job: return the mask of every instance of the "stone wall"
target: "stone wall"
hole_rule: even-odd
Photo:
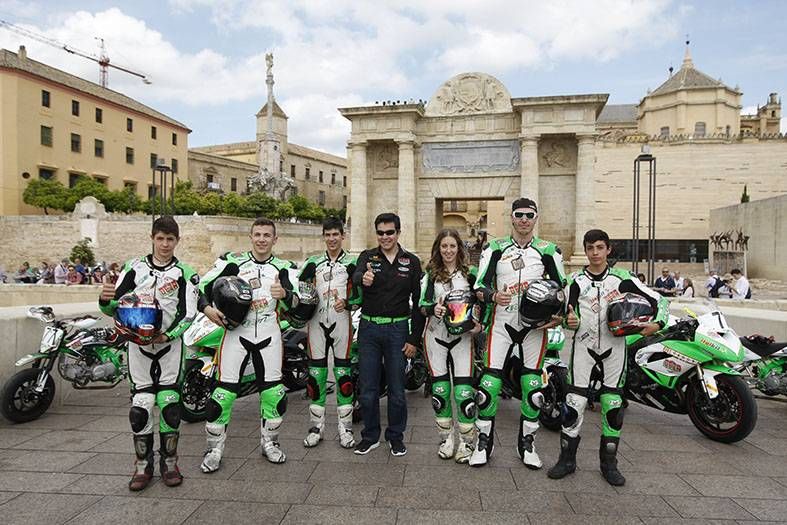
[[[787,195],[781,196],[710,210],[710,233],[742,229],[745,235],[749,236],[747,258],[747,267],[748,277],[787,281],[787,266],[784,261],[787,256]],[[786,159],[781,158],[783,165]]]
[[[94,249],[97,261],[122,262],[133,256],[151,252],[150,241],[151,216],[110,215],[105,219],[78,219],[68,215],[58,216],[10,216],[0,217],[0,236],[3,240],[4,249],[0,252],[0,263],[9,273],[13,273],[23,261],[28,261],[34,266],[42,260],[56,261],[69,256],[72,247],[83,237],[83,221],[91,221],[91,229],[95,232]],[[218,256],[227,251],[245,250],[249,248],[248,235],[253,219],[225,217],[177,216],[181,231],[181,240],[176,252],[178,257],[192,266],[200,273],[206,271]],[[324,249],[320,224],[276,223],[279,239],[273,252],[280,257],[298,262]]]

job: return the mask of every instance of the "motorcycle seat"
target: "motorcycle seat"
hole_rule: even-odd
[[[94,325],[98,319],[97,317],[90,315],[81,316],[72,318],[62,321],[66,326],[80,328],[88,328]]]
[[[761,357],[767,357],[787,347],[787,342],[775,342],[771,339],[760,336],[756,336],[754,337],[740,337],[740,340],[743,346]]]

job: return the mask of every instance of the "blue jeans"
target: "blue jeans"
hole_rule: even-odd
[[[362,438],[374,442],[379,440],[381,431],[379,401],[381,369],[384,362],[387,390],[388,427],[385,432],[386,441],[402,440],[407,420],[407,407],[404,388],[406,359],[402,350],[405,344],[409,329],[407,320],[394,323],[381,325],[361,319],[359,329],[359,350],[360,402],[364,426],[361,434]]]

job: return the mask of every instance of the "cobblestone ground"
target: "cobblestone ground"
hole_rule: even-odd
[[[139,495],[127,490],[133,456],[127,414],[128,390],[122,385],[111,391],[73,392],[65,405],[52,409],[40,420],[19,426],[0,421],[0,522],[5,523],[95,523],[99,524],[256,523],[521,523],[749,523],[787,520],[787,403],[759,399],[759,424],[748,440],[731,446],[714,443],[701,436],[686,417],[670,416],[633,404],[626,416],[619,464],[628,481],[624,488],[612,488],[603,481],[598,471],[599,413],[587,413],[576,474],[561,481],[548,480],[545,471],[531,472],[518,462],[514,449],[518,408],[513,401],[503,401],[497,423],[497,447],[490,465],[478,470],[438,459],[430,401],[419,393],[408,393],[411,408],[407,433],[408,455],[395,459],[384,446],[362,458],[340,448],[333,429],[317,448],[307,450],[300,443],[307,426],[306,403],[298,393],[291,395],[281,443],[289,458],[284,465],[271,465],[259,455],[258,398],[244,398],[237,403],[221,471],[207,476],[198,470],[204,445],[202,424],[183,424],[180,465],[186,477],[181,487],[168,488],[157,480]],[[546,467],[555,463],[558,453],[558,434],[541,429],[536,444]]]

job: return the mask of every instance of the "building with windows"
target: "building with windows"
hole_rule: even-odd
[[[188,128],[182,123],[122,94],[29,58],[23,45],[17,53],[4,49],[0,50],[0,189],[0,215],[37,214],[42,210],[24,204],[22,196],[27,184],[36,178],[59,180],[65,185],[73,185],[80,176],[91,177],[103,183],[112,191],[132,187],[143,200],[156,193],[151,169],[160,161],[171,167],[177,179],[187,179]]]
[[[300,145],[288,142],[287,115],[274,100],[272,123],[273,133],[279,145],[279,170],[295,180],[298,193],[326,208],[346,209],[348,204],[349,188],[347,176],[347,163],[345,158]],[[213,145],[189,149],[190,168],[189,177],[195,188],[225,192],[234,191],[240,193],[246,192],[248,178],[256,174],[260,164],[260,144],[266,133],[267,103],[256,114],[257,124],[257,141]],[[216,158],[215,164],[208,162],[210,158]],[[232,180],[236,180],[234,190]],[[235,162],[230,164],[221,160]]]

